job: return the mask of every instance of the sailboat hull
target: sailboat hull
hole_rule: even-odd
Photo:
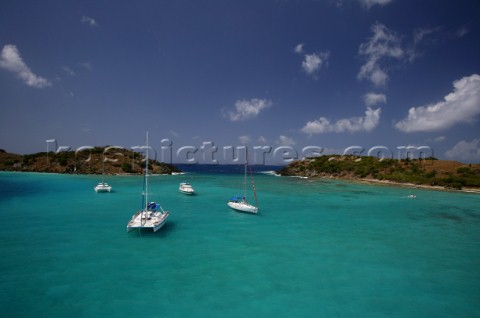
[[[145,211],[147,212],[138,211],[132,218],[127,225],[127,233],[135,229],[152,229],[154,233],[159,230],[166,222],[169,215],[169,211],[160,212]]]
[[[127,225],[127,233],[135,229],[144,229],[142,228],[152,229],[154,233],[159,230],[166,222],[169,215],[169,211],[164,211],[158,203],[148,201],[148,164],[149,160],[148,149],[148,130],[146,133],[146,149],[144,177],[144,195],[142,201],[143,209],[135,213],[130,220]],[[159,208],[161,212],[157,211]]]
[[[227,205],[231,208],[238,211],[243,212],[252,213],[256,214],[258,212],[258,208],[245,202],[227,202]]]

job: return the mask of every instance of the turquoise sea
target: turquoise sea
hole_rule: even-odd
[[[126,232],[126,224],[141,204],[142,176],[109,176],[107,180],[115,192],[98,194],[92,189],[101,177],[89,176],[0,172],[0,311],[3,317],[222,317],[403,317],[480,317],[480,195],[359,184],[332,180],[320,180],[280,177],[259,173],[254,173],[261,214],[253,215],[233,211],[225,205],[228,197],[241,193],[243,175],[231,171],[204,170],[175,176],[151,176],[149,195],[171,213],[168,223],[157,232]],[[199,194],[193,196],[182,195],[178,190],[178,183],[188,180]],[[418,196],[415,200],[406,197],[413,192]]]

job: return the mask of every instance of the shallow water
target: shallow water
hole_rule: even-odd
[[[480,195],[295,178],[285,178],[255,173],[260,210],[258,215],[240,213],[227,208],[226,199],[241,192],[243,175],[203,171],[174,176],[154,176],[150,178],[150,196],[171,213],[168,223],[155,234],[147,231],[126,233],[126,224],[141,202],[142,176],[110,176],[107,180],[113,187],[113,193],[95,193],[93,188],[100,177],[26,173],[0,173],[0,213],[3,225],[0,235],[0,287],[1,295],[0,310],[3,317],[91,317],[104,316],[125,317],[142,315],[148,317],[243,317],[253,314],[266,317],[479,317],[480,281]],[[188,196],[178,192],[178,184],[185,180],[191,182],[198,195]],[[413,191],[417,199],[406,198]]]

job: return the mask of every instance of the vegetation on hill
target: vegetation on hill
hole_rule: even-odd
[[[7,171],[41,172],[83,174],[101,174],[103,167],[102,161],[106,158],[105,165],[105,173],[110,174],[120,174],[124,173],[139,174],[143,173],[145,162],[142,154],[125,149],[102,147],[95,147],[95,148],[77,152],[71,151],[65,151],[57,153],[53,152],[42,152],[33,154],[21,155],[9,153],[0,148],[0,170]],[[149,159],[149,172],[157,174],[170,174],[173,172],[181,172],[175,166]]]
[[[375,157],[341,156],[336,155],[332,156],[322,156],[294,162],[277,172],[280,174],[286,176],[325,177],[356,179],[370,179],[383,180],[401,183],[410,183],[418,185],[441,186],[447,188],[461,189],[465,187],[480,188],[480,164],[464,164],[453,161],[444,161],[433,158],[423,159],[405,159],[401,160],[389,159],[379,159]]]

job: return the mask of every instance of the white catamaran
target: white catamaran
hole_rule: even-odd
[[[142,201],[142,209],[134,214],[130,220],[127,225],[127,232],[132,231],[130,230],[146,228],[151,229],[155,232],[161,228],[165,224],[167,219],[169,215],[169,211],[164,211],[161,206],[157,203],[148,201],[148,135],[148,131],[146,134],[146,160],[144,174],[144,189]]]
[[[251,168],[250,169],[252,189],[253,189],[255,200],[255,205],[249,204],[246,199],[247,177],[248,155],[247,148],[245,148],[245,155],[244,178],[244,196],[238,196],[232,197],[227,201],[227,205],[231,208],[238,211],[250,213],[258,213],[258,202],[254,183],[253,174]]]
[[[94,189],[97,192],[111,192],[112,187],[105,182],[104,183],[105,169],[105,157],[102,161],[103,166],[102,167],[102,181],[95,186]]]

